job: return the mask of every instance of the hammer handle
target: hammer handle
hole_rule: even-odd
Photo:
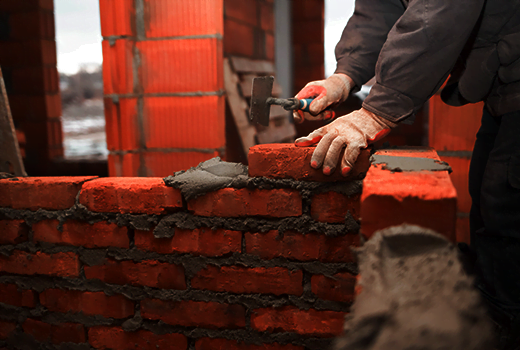
[[[309,99],[300,99],[300,104],[298,109],[303,111],[305,112],[309,112],[310,114],[310,108],[309,110],[310,104],[315,100],[311,98],[307,98]],[[331,109],[331,105],[324,110],[326,111]]]

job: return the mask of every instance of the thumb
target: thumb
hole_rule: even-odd
[[[295,145],[301,147],[303,147],[313,145],[319,142],[326,133],[326,132],[325,128],[320,128],[307,135],[309,136],[299,138],[295,140]]]

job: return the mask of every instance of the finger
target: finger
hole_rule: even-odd
[[[316,169],[321,167],[322,165],[328,150],[331,144],[337,136],[337,133],[333,132],[330,132],[323,136],[323,137],[319,142],[311,158],[311,167]],[[324,168],[323,170],[324,174],[328,175],[332,172],[330,168]]]
[[[332,102],[328,100],[330,99],[322,98],[326,96],[325,95],[324,93],[323,97],[318,96],[317,98],[312,101],[309,107],[309,111],[313,114],[315,115],[319,114],[327,108],[331,103]],[[323,118],[325,116],[322,116],[322,120]]]
[[[304,119],[303,111],[302,113],[300,110],[295,110],[297,111],[293,111],[293,117],[294,121],[296,124],[300,124],[303,123]]]
[[[355,143],[348,143],[345,152],[341,162],[341,167],[342,175],[346,177],[351,170],[360,153],[361,147],[359,144]]]
[[[319,142],[325,134],[326,132],[324,128],[320,128],[307,135],[309,136],[299,138],[295,140],[295,145],[301,147],[303,147],[313,145]]]
[[[321,98],[325,96],[326,94],[326,90],[323,86],[319,85],[316,85],[316,83],[309,83],[309,85],[308,85],[301,90],[295,97],[300,99],[311,98]]]
[[[333,173],[336,168],[338,164],[342,149],[346,146],[346,142],[345,138],[341,137],[336,137],[331,144],[325,157],[324,164],[324,171],[327,167],[330,169],[330,173]]]

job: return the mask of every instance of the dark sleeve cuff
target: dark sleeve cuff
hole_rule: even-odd
[[[368,96],[363,103],[363,107],[373,113],[392,122],[397,123],[401,122],[415,115],[416,111],[424,103],[420,101],[415,101],[411,97],[407,96],[396,90],[384,86],[378,83],[376,83],[372,88]]]
[[[348,75],[355,83],[355,87],[352,88],[351,92],[356,92],[367,82],[374,76],[374,71],[370,71],[365,65],[360,64],[354,60],[346,57],[337,61],[337,67],[334,73],[342,73]]]

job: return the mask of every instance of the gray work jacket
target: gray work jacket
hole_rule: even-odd
[[[494,116],[520,110],[520,0],[356,0],[355,12],[349,21],[336,48],[337,67],[336,72],[348,74],[359,87],[376,75],[376,83],[362,106],[378,115],[394,122],[400,122],[414,115],[417,111],[441,86],[449,75],[449,80],[441,95],[445,103],[456,106],[483,101]]]

